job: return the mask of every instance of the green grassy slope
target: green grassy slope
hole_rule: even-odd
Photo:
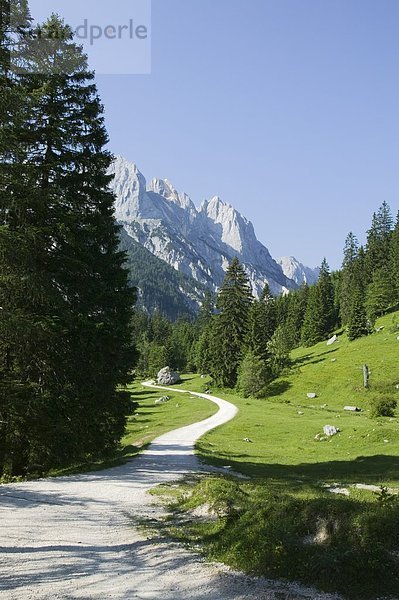
[[[319,482],[380,483],[399,484],[399,421],[395,418],[370,418],[370,404],[375,397],[383,395],[393,396],[399,399],[399,348],[398,331],[395,324],[399,317],[399,312],[381,318],[376,326],[384,326],[383,331],[350,343],[345,334],[340,335],[337,343],[330,347],[324,342],[306,350],[302,348],[293,352],[293,371],[272,384],[268,399],[244,399],[228,390],[219,391],[220,395],[236,404],[240,410],[238,417],[230,423],[206,435],[198,444],[198,452],[204,460],[216,464],[231,465],[237,470],[255,477],[270,477],[282,481],[315,483]],[[316,441],[315,437],[327,423],[341,428],[341,433],[326,441]],[[369,390],[363,389],[363,363],[368,363],[371,373]],[[186,384],[189,389],[201,389],[205,380],[193,379]],[[355,405],[362,409],[362,413],[348,413],[343,410],[345,405]],[[307,392],[316,392],[317,399],[307,399]]]
[[[236,404],[241,411],[233,421],[207,434],[197,444],[198,453],[205,461],[222,466],[228,465],[252,477],[247,481],[234,480],[228,476],[212,476],[196,482],[188,482],[180,488],[178,497],[172,496],[172,513],[166,525],[167,532],[177,539],[201,548],[205,555],[248,573],[310,584],[327,591],[338,592],[350,600],[370,600],[399,597],[399,497],[385,489],[379,493],[350,487],[350,483],[387,484],[392,488],[399,485],[399,422],[397,418],[372,418],[370,408],[373,398],[385,396],[399,398],[399,345],[396,313],[383,318],[376,324],[385,328],[380,332],[351,343],[343,333],[332,347],[322,343],[314,347],[293,352],[293,370],[287,375],[272,384],[268,398],[260,400],[241,398],[230,390],[211,390],[216,394]],[[341,433],[326,441],[316,441],[315,437],[327,423],[341,428]],[[193,508],[212,507],[217,518],[193,519]],[[193,390],[201,390],[209,383],[198,377],[192,377],[182,385]],[[364,390],[362,368],[366,362],[371,370],[370,390]],[[340,483],[347,495],[332,493],[326,488],[325,484]],[[357,405],[363,410],[359,414],[343,411],[345,405]],[[307,399],[308,392],[316,392],[317,399]]]

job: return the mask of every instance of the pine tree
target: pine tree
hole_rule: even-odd
[[[259,300],[254,302],[249,313],[248,325],[247,344],[248,348],[257,356],[262,358],[266,364],[269,357],[268,344],[271,339],[276,328],[276,309],[274,297],[271,294],[268,284],[266,284]]]
[[[390,240],[392,235],[393,219],[389,205],[384,201],[378,211],[373,215],[372,224],[367,236],[365,263],[365,272],[367,279],[367,283],[371,282],[374,273],[379,269],[386,267],[389,259]]]
[[[380,316],[381,316],[391,307],[394,296],[394,287],[389,270],[385,267],[379,269],[374,272],[373,278],[367,289],[366,300],[366,311],[368,319],[373,323]]]
[[[273,378],[279,377],[290,365],[290,360],[289,356],[290,348],[287,342],[286,329],[286,325],[280,325],[274,333],[271,340],[268,345],[268,349],[270,353],[269,367]]]
[[[359,251],[359,244],[357,239],[352,232],[348,234],[345,242],[344,255],[342,266],[340,286],[339,297],[340,316],[342,324],[345,325],[349,322],[352,309],[353,299],[356,290],[355,273],[355,265]]]
[[[3,113],[8,128],[12,151],[4,149],[0,194],[2,222],[0,234],[1,265],[0,298],[3,309],[1,356],[6,373],[2,380],[11,382],[15,391],[9,395],[7,423],[16,415],[2,461],[7,464],[10,448],[13,455],[11,470],[19,473],[32,462],[39,462],[46,467],[113,450],[123,432],[129,405],[127,395],[117,391],[117,385],[126,383],[134,358],[129,329],[134,292],[128,285],[123,253],[118,251],[118,230],[113,217],[113,197],[109,190],[110,178],[107,174],[112,158],[103,148],[107,141],[100,101],[80,48],[73,43],[70,29],[53,16],[41,29],[45,43],[41,44],[39,53],[34,39],[25,36],[22,57],[29,67],[24,74],[14,75],[12,84],[24,99],[23,108],[13,122]],[[2,137],[0,144],[1,153],[5,147]],[[24,415],[17,409],[24,405]]]
[[[348,336],[349,340],[353,340],[369,334],[369,325],[366,313],[364,298],[364,295],[361,289],[357,289],[354,293],[351,304],[351,310],[348,321]]]
[[[57,384],[56,359],[64,332],[57,319],[56,312],[61,302],[49,268],[48,250],[52,243],[47,226],[49,211],[38,187],[35,170],[29,163],[31,152],[31,111],[32,101],[21,78],[13,68],[11,53],[22,69],[25,63],[23,57],[28,41],[31,19],[25,2],[2,2],[0,6],[0,84],[1,88],[0,117],[0,388],[0,471],[12,474],[25,474],[27,465],[48,454],[65,431],[60,425],[63,397]],[[11,9],[14,22],[17,26],[11,24]]]
[[[228,387],[234,387],[237,379],[237,371],[243,355],[244,345],[248,331],[248,316],[253,299],[249,282],[246,273],[236,257],[230,263],[218,296],[217,307],[220,312],[215,319],[215,326],[211,341],[211,350],[212,356],[211,375],[218,384]]]
[[[334,290],[328,265],[325,258],[322,263],[318,283],[311,288],[301,335],[302,344],[306,346],[310,346],[319,342],[326,338],[334,329],[337,322],[334,298]]]
[[[399,213],[398,213],[396,222],[394,230],[392,235],[390,248],[389,259],[389,263],[388,267],[390,275],[393,285],[393,293],[392,304],[395,305],[399,303]]]
[[[298,289],[288,295],[289,303],[287,317],[285,322],[282,326],[285,334],[287,347],[291,350],[299,346],[301,342],[301,333],[305,317],[309,294],[309,286],[305,284]]]
[[[208,290],[205,294],[204,299],[200,308],[197,318],[197,327],[201,333],[204,329],[211,321],[215,311],[215,305],[214,296]]]
[[[266,364],[262,357],[256,355],[252,350],[248,350],[243,359],[238,369],[237,390],[245,397],[252,396],[256,398],[259,398],[264,396],[266,392],[266,387],[273,377],[270,367]]]
[[[196,368],[198,372],[204,375],[212,373],[213,358],[212,355],[212,344],[213,326],[214,318],[213,322],[211,321],[204,329],[194,347],[194,359]]]
[[[321,341],[325,338],[324,329],[325,331],[325,325],[323,313],[323,305],[319,289],[316,284],[310,288],[309,293],[307,306],[301,333],[301,344],[306,347],[311,346]]]

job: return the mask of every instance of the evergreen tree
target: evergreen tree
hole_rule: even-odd
[[[194,347],[194,360],[197,371],[204,375],[211,373],[212,371],[213,358],[212,353],[212,348],[213,322],[211,321],[204,329]]]
[[[358,289],[354,294],[351,305],[351,310],[348,321],[348,336],[349,340],[353,340],[369,334],[369,326],[366,313],[364,298],[364,296],[361,289]]]
[[[388,266],[390,275],[393,285],[393,293],[392,304],[395,305],[399,303],[399,213],[398,213],[396,222],[394,230],[392,235],[391,242],[389,258],[389,266]]]
[[[359,251],[359,244],[357,239],[352,232],[348,234],[345,242],[343,263],[342,266],[340,287],[339,298],[340,316],[342,324],[344,325],[348,324],[352,310],[352,307],[354,295],[357,288],[357,283],[355,280],[355,266]]]
[[[249,313],[248,325],[247,344],[248,348],[258,357],[262,358],[266,364],[269,357],[268,344],[271,339],[276,328],[276,309],[274,297],[271,295],[269,286],[266,284],[259,300],[254,302]]]
[[[230,263],[218,296],[217,307],[220,312],[215,319],[214,334],[211,338],[211,351],[212,355],[211,374],[218,385],[229,387],[235,387],[238,367],[241,361],[245,342],[248,331],[248,316],[253,299],[249,282],[246,273],[236,257]]]
[[[238,369],[237,390],[245,397],[252,396],[256,398],[259,398],[265,395],[267,384],[272,380],[272,374],[269,366],[267,365],[262,357],[256,355],[252,350],[248,350],[243,359]]]
[[[201,306],[198,314],[196,323],[199,330],[201,332],[208,326],[211,321],[215,311],[215,304],[214,297],[211,292],[207,291],[205,294],[204,299]]]
[[[321,268],[319,279],[316,285],[311,288],[302,330],[301,340],[303,345],[310,346],[319,342],[326,338],[333,331],[337,321],[336,316],[336,310],[334,300],[334,290],[328,265],[324,258]]]
[[[372,281],[367,289],[366,300],[366,312],[368,318],[373,324],[378,317],[383,315],[392,305],[392,300],[394,296],[394,287],[389,270],[386,267],[375,270]]]
[[[23,68],[24,63],[22,58],[28,38],[30,16],[25,2],[0,2],[0,39],[0,264],[0,471],[12,474],[25,474],[28,462],[39,462],[40,457],[52,452],[65,430],[61,425],[59,416],[63,398],[56,380],[59,351],[64,332],[57,320],[56,314],[61,302],[49,268],[48,251],[52,241],[45,226],[49,217],[48,207],[43,203],[35,172],[29,163],[30,155],[31,102],[21,78],[12,68],[11,51],[15,61],[17,51],[22,54],[18,58],[19,66]],[[11,9],[14,23],[20,24],[16,28],[11,25]]]
[[[3,311],[0,352],[5,371],[1,384],[14,389],[8,396],[5,419],[11,428],[1,462],[15,473],[20,473],[32,463],[39,463],[46,467],[113,450],[124,430],[125,418],[130,406],[127,395],[117,391],[117,385],[126,383],[134,358],[129,329],[134,292],[128,285],[123,254],[118,251],[118,230],[113,217],[113,197],[109,190],[110,178],[107,174],[112,158],[103,148],[107,141],[100,102],[83,54],[73,42],[71,30],[53,16],[41,29],[40,53],[34,37],[24,37],[22,60],[29,68],[22,74],[13,74],[13,84],[24,100],[22,109],[12,124],[4,111],[0,117],[6,121],[12,151],[4,147],[4,137],[0,142],[2,173],[0,186],[2,223],[0,234],[0,298]],[[18,406],[24,406],[24,415],[19,411]]]
[[[274,333],[271,340],[268,345],[268,349],[270,353],[269,367],[273,378],[279,377],[283,372],[286,369],[290,366],[290,360],[289,356],[290,348],[287,342],[286,329],[286,325],[280,325]]]
[[[289,303],[287,317],[285,323],[279,326],[284,328],[284,333],[285,335],[287,348],[291,350],[299,346],[301,342],[301,333],[305,317],[309,294],[309,286],[305,284],[297,290],[289,294]]]
[[[367,236],[365,263],[365,272],[367,279],[367,283],[372,280],[374,272],[382,268],[386,267],[389,259],[390,242],[393,225],[393,219],[389,205],[384,201],[378,211],[373,215],[372,224]]]

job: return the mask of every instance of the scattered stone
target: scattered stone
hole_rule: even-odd
[[[332,486],[328,486],[330,485],[325,486],[328,492],[335,494],[343,495],[346,496],[350,496],[350,492],[347,488],[343,487],[339,487],[339,486],[335,484]]]
[[[380,326],[376,328],[376,331],[377,333],[383,330],[384,328],[384,326]]]
[[[330,338],[327,342],[327,346],[329,346],[333,344],[338,341],[338,339],[337,335],[334,335],[334,336]]]
[[[249,438],[244,438],[243,441],[248,443],[252,443],[253,441]]]
[[[396,390],[397,388],[399,391],[399,384],[397,384],[396,386]]]
[[[172,371],[170,367],[166,367],[162,369],[158,372],[157,379],[158,384],[163,385],[171,385],[175,384],[180,381],[180,375],[176,372]]]
[[[301,411],[297,411],[299,412],[297,414],[299,415],[303,415],[305,413]]]
[[[354,406],[345,406],[344,409],[346,411],[357,412],[361,412],[361,408]]]
[[[201,375],[201,379],[204,379],[208,377],[205,375]]]
[[[307,398],[312,399],[316,398],[317,396],[317,394],[315,393],[307,393]]]
[[[399,341],[399,337],[398,335],[396,339]]]
[[[335,363],[337,360],[338,359],[335,358],[331,359],[331,362]]]
[[[170,399],[168,396],[164,396],[160,398],[156,400],[155,399],[155,404],[163,404],[167,403]]]
[[[317,441],[326,441],[327,439],[328,438],[324,436],[320,433],[316,434],[316,435],[314,439]]]
[[[384,443],[389,443],[389,440],[385,439],[384,440],[383,439]]]
[[[334,426],[330,425],[326,425],[323,427],[323,431],[324,433],[327,437],[331,437],[339,433],[340,431],[340,429]]]
[[[320,406],[321,409],[325,409],[328,405],[326,404],[324,404]]]

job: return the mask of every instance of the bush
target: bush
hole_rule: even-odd
[[[395,413],[395,409],[397,408],[397,401],[395,398],[384,396],[386,397],[378,397],[373,399],[371,409],[371,417],[393,417]]]
[[[272,378],[270,370],[263,360],[250,350],[245,356],[241,363],[238,371],[237,390],[245,397],[253,396],[257,398],[265,397],[265,388]]]

